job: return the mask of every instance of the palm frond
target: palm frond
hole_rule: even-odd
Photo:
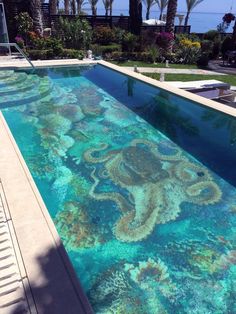
[[[186,0],[186,3],[188,11],[192,11],[197,5],[204,1],[205,0]]]

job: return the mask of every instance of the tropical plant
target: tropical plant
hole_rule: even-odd
[[[97,15],[97,6],[98,0],[88,0],[90,5],[91,5],[92,15],[95,16]]]
[[[140,34],[142,22],[142,4],[141,0],[129,0],[129,8],[130,24],[130,28],[132,33],[138,35]]]
[[[50,10],[50,14],[57,14],[57,2],[59,1],[55,0],[49,0]]]
[[[192,10],[199,4],[205,0],[186,0],[187,9],[187,13],[185,18],[185,22],[184,25],[187,26],[188,24],[189,16]]]
[[[105,10],[105,15],[108,16],[108,14],[110,6],[110,0],[103,0],[103,2]]]
[[[168,4],[168,0],[155,0],[159,8],[160,12],[160,14],[159,19],[162,20],[162,16],[165,8],[166,8]]]
[[[153,63],[155,64],[157,59],[159,55],[159,52],[156,46],[154,45],[153,45],[149,48],[149,52]]]
[[[30,3],[30,8],[31,14],[33,21],[34,30],[40,35],[42,36],[43,34],[43,23],[41,7],[41,0],[31,0]]]
[[[128,32],[128,33],[125,34],[123,40],[123,51],[133,52],[135,49],[137,45],[138,36],[137,38],[137,36],[133,34]]]
[[[149,20],[150,14],[150,10],[152,6],[156,3],[156,0],[142,0],[142,1],[146,7],[146,20]]]

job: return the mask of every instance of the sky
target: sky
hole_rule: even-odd
[[[198,5],[194,10],[195,12],[220,13],[225,13],[230,11],[230,8],[233,3],[233,11],[235,14],[236,10],[236,0],[203,0],[203,2]],[[113,9],[114,7],[114,15],[118,12],[118,16],[121,13],[120,10],[124,12],[122,13],[127,13],[128,8],[129,0],[114,0]],[[186,10],[186,0],[178,0],[178,12],[185,12]],[[104,8],[102,1],[103,0],[99,0],[98,5],[98,9],[99,11]],[[152,10],[158,10],[157,6],[153,6]],[[143,9],[145,12],[145,7]]]

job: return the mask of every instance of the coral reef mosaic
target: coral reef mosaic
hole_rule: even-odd
[[[36,74],[28,74],[28,80],[43,80],[43,86],[16,106],[12,106],[12,100],[4,99],[3,113],[19,146],[52,217],[84,289],[96,313],[105,314],[145,314],[168,313],[209,314],[236,313],[236,192],[235,187],[179,146],[165,134],[141,118],[140,110],[130,110],[119,101],[119,97],[98,86],[91,79],[94,68],[83,69],[55,69],[48,72]],[[178,120],[188,136],[196,136],[197,145],[198,128],[178,112]],[[155,95],[150,95],[151,103],[156,102],[168,105],[167,98],[157,91]],[[133,97],[135,90],[131,92],[129,83],[128,98]],[[170,109],[168,130],[174,131],[174,127],[170,128],[171,114]],[[163,127],[165,121],[158,116],[159,125]],[[173,133],[175,138],[179,134],[178,130]],[[173,109],[173,119],[177,112]]]

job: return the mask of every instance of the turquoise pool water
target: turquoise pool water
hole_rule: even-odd
[[[85,291],[96,313],[143,314],[171,313],[209,314],[236,313],[236,174],[235,170],[236,144],[236,124],[235,119],[203,107],[100,66],[91,67],[42,69],[33,74],[7,71],[0,72],[0,106],[45,202]]]

